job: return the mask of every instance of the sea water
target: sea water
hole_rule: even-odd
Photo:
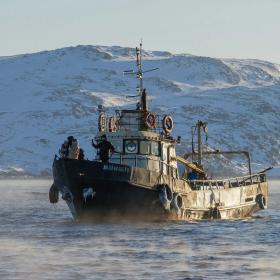
[[[254,218],[245,220],[153,223],[113,223],[81,224],[73,222],[69,211],[64,201],[60,200],[58,204],[53,205],[48,202],[48,191],[52,182],[48,180],[0,180],[0,280],[21,279],[109,279],[280,279],[280,181],[270,181],[270,188],[269,205],[267,210],[258,212]]]

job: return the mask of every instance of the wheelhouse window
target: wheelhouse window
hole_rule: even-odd
[[[160,153],[159,142],[154,141],[150,141],[144,140],[145,141],[140,141],[140,154],[147,155],[159,156]]]
[[[160,142],[147,140],[143,140],[127,139],[128,140],[124,140],[124,152],[127,154],[138,154],[145,155],[160,156]]]
[[[114,147],[116,152],[120,153],[120,151],[121,153],[123,148],[122,145],[122,141],[120,140],[113,139],[112,138],[111,143]]]
[[[150,142],[148,141],[140,141],[140,154],[146,155],[150,155]]]
[[[152,143],[151,141],[151,155],[158,156],[160,155],[160,147],[159,142],[157,142],[153,141]]]
[[[136,140],[125,140],[124,145],[125,154],[126,153],[130,154],[134,154],[138,153],[138,141]]]

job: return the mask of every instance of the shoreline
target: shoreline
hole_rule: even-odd
[[[39,176],[23,175],[0,175],[0,180],[23,180],[21,181],[28,180],[53,180],[53,177],[51,176]]]

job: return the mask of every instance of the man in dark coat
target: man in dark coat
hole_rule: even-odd
[[[113,153],[115,149],[114,150],[114,146],[107,140],[107,138],[105,134],[101,136],[101,140],[103,140],[97,144],[96,145],[92,139],[92,146],[97,149],[99,149],[99,154],[100,158],[103,163],[107,163],[109,159],[110,153],[110,152]]]

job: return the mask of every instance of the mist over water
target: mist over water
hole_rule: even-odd
[[[48,201],[48,191],[52,182],[47,180],[1,180],[0,188],[0,279],[108,279],[280,279],[280,181],[270,181],[270,190],[269,209],[258,212],[256,217],[252,219],[236,221],[213,221],[162,223],[119,223],[79,224],[73,222],[69,211],[64,201],[60,200],[57,205],[51,205]]]

